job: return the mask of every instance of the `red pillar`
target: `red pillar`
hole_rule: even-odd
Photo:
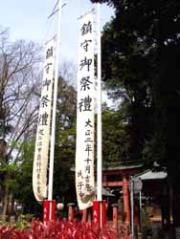
[[[74,203],[70,203],[66,206],[68,206],[68,221],[72,221],[74,218],[74,206],[75,204]]]
[[[123,177],[123,199],[124,209],[125,223],[129,225],[130,223],[130,206],[129,191],[129,183],[128,178],[125,174]]]
[[[83,223],[87,222],[87,209],[83,209],[85,210],[82,210],[82,217],[81,222]]]
[[[94,201],[93,204],[93,216],[92,221],[93,225],[99,228],[101,228],[106,225],[106,201]]]
[[[55,221],[56,219],[56,202],[55,200],[49,201],[51,200],[44,200],[43,203],[43,220],[44,224],[46,224],[50,221]]]
[[[113,227],[117,232],[118,228],[118,204],[114,204],[112,205],[113,209]]]

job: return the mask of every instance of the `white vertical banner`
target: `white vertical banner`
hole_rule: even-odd
[[[80,22],[79,52],[78,68],[77,81],[77,125],[76,148],[76,161],[75,166],[76,176],[76,190],[78,205],[81,210],[91,207],[95,196],[94,168],[94,110],[95,104],[94,100],[95,94],[94,95],[95,89],[94,62],[94,19],[92,11],[85,16],[81,17]]]
[[[33,189],[35,197],[37,201],[43,201],[43,199],[47,197],[47,182],[48,160],[49,151],[50,133],[51,116],[52,106],[52,98],[53,90],[54,76],[55,54],[55,39],[52,39],[46,44],[45,49],[45,58],[43,74],[43,78],[41,94],[39,112],[36,139],[35,151],[33,167]]]

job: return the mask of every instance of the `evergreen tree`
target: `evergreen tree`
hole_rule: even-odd
[[[102,1],[92,0],[92,2],[97,2],[106,3],[115,8],[115,16],[109,24],[105,27],[102,38],[103,48],[103,64],[104,78],[107,82],[107,86],[111,88],[116,96],[122,96],[122,88],[129,97],[129,119],[128,121],[131,147],[129,149],[129,154],[136,159],[139,157],[146,160],[149,164],[154,161],[167,170],[169,183],[172,197],[171,200],[173,215],[174,225],[180,225],[179,215],[180,211],[178,195],[180,194],[177,183],[180,179],[180,129],[179,125],[180,115],[179,111],[180,107],[180,97],[179,93],[180,87],[180,36],[179,32],[180,20],[180,2],[176,0],[147,1],[143,0],[136,1],[132,0],[100,0]]]

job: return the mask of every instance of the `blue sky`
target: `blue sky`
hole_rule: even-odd
[[[57,0],[7,0],[1,1],[0,14],[0,25],[3,27],[8,27],[10,31],[10,36],[11,40],[21,39],[32,40],[44,44],[42,43],[46,40],[47,34],[53,26],[53,21],[48,21],[47,17],[51,12]],[[91,9],[92,5],[89,0],[62,0],[62,2],[67,4],[64,8],[62,12],[62,33],[61,44],[62,54],[65,59],[74,59],[77,53],[78,26],[78,17]],[[113,9],[110,8],[105,5],[101,6],[101,23],[102,25],[110,19],[113,13]]]

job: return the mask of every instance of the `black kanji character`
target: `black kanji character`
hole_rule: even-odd
[[[49,98],[48,100],[48,95],[44,95],[46,96],[42,96],[41,101],[41,105],[43,108],[48,106]]]
[[[80,169],[77,174],[77,177],[79,177],[83,178],[82,171]]]
[[[41,115],[40,116],[40,120],[39,120],[41,125],[47,125],[47,121],[49,116],[46,112]]]
[[[89,95],[86,97],[82,98],[80,102],[79,103],[79,108],[80,112],[85,111],[92,111],[91,106],[92,99]]]
[[[38,134],[39,134],[43,136],[44,134],[44,129],[39,129]]]
[[[85,173],[86,171],[89,175],[90,173],[90,165],[86,165],[85,169]]]
[[[48,59],[48,58],[53,56],[53,47],[51,47],[47,49],[46,54],[46,59]]]
[[[87,53],[88,50],[88,47],[90,42],[92,42],[92,40],[85,40],[85,41],[81,43],[81,45]]]
[[[91,138],[89,137],[88,136],[84,142],[87,143],[92,143],[93,142]]]
[[[88,182],[85,186],[87,191],[90,192],[92,192],[92,187]]]
[[[52,64],[53,63],[49,63],[45,66],[46,70],[47,75],[49,72],[50,67]]]
[[[42,141],[40,141],[37,143],[38,147],[41,147],[42,145]]]
[[[89,59],[88,60],[86,56],[83,60],[81,60],[80,66],[80,70],[84,69],[82,68],[86,66],[87,66],[87,68],[88,72],[89,72],[91,64],[92,64],[92,59],[91,58]]]
[[[80,91],[81,90],[85,91],[90,89],[90,84],[92,84],[92,82],[88,79],[90,78],[88,75],[87,77],[83,77],[80,82],[81,87]]]
[[[90,176],[88,174],[85,179],[86,183],[89,183],[90,179]]]
[[[85,127],[91,127],[92,129],[92,123],[90,119],[88,119],[85,123]]]
[[[86,150],[88,154],[88,158],[91,151],[92,153],[92,145],[90,144],[86,144],[85,152]]]
[[[83,25],[81,29],[82,36],[88,34],[88,33],[92,33],[92,24],[90,20],[87,24],[85,22]]]
[[[92,161],[90,158],[88,158],[84,161],[88,164]]]
[[[92,133],[92,131],[90,130],[86,130],[85,132],[85,136],[90,136]]]
[[[77,186],[79,189],[80,190],[82,190],[83,185],[84,186],[83,182],[80,181]]]
[[[44,82],[43,80],[43,87],[47,87],[47,92],[49,89],[49,85],[51,84],[51,80],[49,80],[46,78]]]

